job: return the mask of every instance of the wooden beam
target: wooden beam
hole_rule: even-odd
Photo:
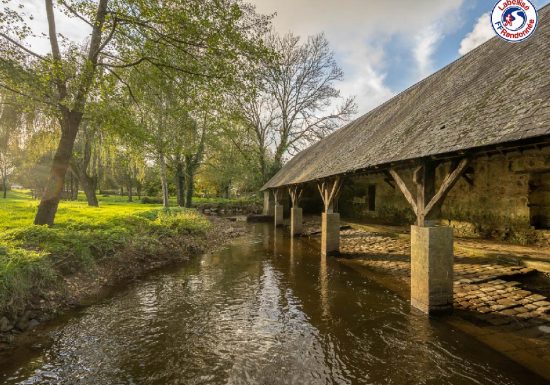
[[[415,200],[413,196],[408,188],[405,183],[399,175],[394,169],[390,169],[389,172],[392,177],[403,194],[408,202],[411,206],[415,214],[416,216],[417,214],[417,206]]]
[[[342,183],[342,179],[340,176],[336,176],[333,180],[325,181],[317,185],[319,191],[321,195],[324,205],[325,212],[332,212],[334,207],[334,203],[338,198],[340,194]]]
[[[395,190],[395,186],[393,183],[393,179],[388,171],[384,171],[383,173],[385,177],[384,178],[384,182],[385,182],[394,190]]]
[[[326,208],[326,198],[324,194],[325,190],[325,183],[324,180],[321,184],[318,183],[317,186],[323,202],[323,204]]]
[[[292,207],[297,207],[299,206],[299,202],[301,198],[303,192],[303,188],[298,185],[294,185],[296,186],[291,186],[288,188],[290,197],[291,197]]]
[[[416,203],[417,207],[417,226],[426,226],[426,220],[432,219],[436,219],[438,213],[433,212],[433,215],[428,215],[431,214],[424,209],[435,194],[435,171],[437,166],[435,162],[429,160],[425,160],[422,165],[415,169],[413,176],[413,180],[416,185],[417,189]]]
[[[273,189],[274,200],[276,205],[277,205],[281,202],[282,196],[282,192],[284,191],[280,188],[277,188]]]
[[[459,163],[454,169],[454,170],[447,175],[442,184],[437,192],[426,206],[424,212],[425,216],[429,215],[429,214],[435,207],[441,203],[452,188],[468,165],[470,160],[467,158],[463,158]]]
[[[338,197],[340,192],[341,183],[341,179],[340,176],[337,176],[334,180],[332,184],[332,188],[329,197],[329,205],[333,203],[334,199]]]

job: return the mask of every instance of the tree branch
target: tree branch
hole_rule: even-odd
[[[55,106],[55,104],[47,101],[39,99],[27,94],[13,88],[2,83],[0,83],[0,87],[5,89],[11,92],[30,99],[37,102],[53,106]]]
[[[64,7],[68,9],[72,14],[84,22],[88,25],[92,27],[93,27],[93,24],[81,15],[73,8],[63,0],[61,2],[61,3]]]
[[[0,36],[4,37],[7,40],[18,47],[19,48],[29,54],[41,60],[46,61],[48,60],[44,57],[32,51],[7,35],[1,32],[0,31]]]
[[[62,100],[67,97],[67,89],[66,85],[64,81],[60,76],[59,72],[62,68],[62,59],[57,38],[54,10],[52,0],[45,0],[50,44],[51,48],[52,56],[56,65],[58,65],[60,68],[56,70],[54,76],[56,85],[58,89],[59,95],[59,99]]]

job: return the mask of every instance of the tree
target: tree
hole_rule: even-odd
[[[184,155],[185,162],[184,163],[185,167],[184,171],[185,179],[185,207],[192,207],[192,200],[194,193],[194,189],[195,175],[202,161],[205,149],[205,145],[209,123],[207,119],[208,113],[203,111],[204,116],[201,123],[194,125],[195,130],[190,132],[190,139]]]
[[[82,129],[80,133],[80,138],[77,138],[74,154],[70,163],[71,170],[79,180],[86,197],[88,205],[94,207],[99,207],[99,202],[97,198],[96,193],[99,177],[98,172],[100,157],[98,153],[99,129],[98,127],[88,122],[84,122]]]
[[[228,124],[228,122],[221,122],[216,129],[210,135],[209,148],[202,165],[198,173],[199,185],[202,191],[226,198],[243,193],[248,193],[255,194],[261,182],[260,174],[256,170],[255,165],[234,146],[229,144],[231,143],[225,134],[226,130],[222,126]]]
[[[159,2],[140,0],[135,1],[89,0],[60,1],[58,6],[68,14],[78,18],[91,27],[90,37],[83,56],[80,50],[68,44],[62,47],[56,28],[53,0],[45,0],[50,48],[50,55],[43,56],[31,50],[25,43],[25,39],[32,35],[32,30],[27,24],[20,8],[12,9],[6,5],[0,15],[0,37],[3,41],[0,51],[0,87],[48,106],[58,119],[61,133],[50,171],[50,175],[35,218],[35,224],[53,225],[63,187],[65,175],[70,163],[76,138],[90,99],[90,93],[93,88],[101,87],[102,75],[107,71],[124,83],[123,73],[125,69],[149,64],[161,70],[180,72],[206,78],[220,78],[229,81],[233,72],[232,68],[238,65],[240,56],[252,54],[256,52],[257,32],[269,20],[255,15],[252,9],[235,0],[221,0],[183,1],[169,0]],[[186,56],[186,60],[177,62],[166,59],[176,54]],[[168,53],[161,57],[156,54],[159,49]]]
[[[18,111],[18,107],[15,100],[12,95],[1,93],[0,96],[0,175],[2,182],[3,198],[7,198],[8,182],[8,178],[13,172],[15,168],[15,158],[17,150],[17,146],[15,142],[16,136],[20,128],[22,118],[22,114]]]
[[[240,95],[236,100],[236,116],[254,142],[255,151],[264,182],[276,171],[281,168],[285,156],[294,154],[307,145],[324,137],[350,118],[355,112],[356,108],[353,97],[342,99],[335,83],[343,79],[343,73],[336,63],[328,42],[322,34],[310,37],[301,45],[299,37],[289,34],[281,37],[272,33],[266,45],[277,55],[271,60],[266,62],[250,87],[252,93]],[[272,159],[268,158],[272,149]]]

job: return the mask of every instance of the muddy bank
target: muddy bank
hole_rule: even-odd
[[[8,354],[11,349],[32,339],[32,330],[47,322],[54,319],[70,309],[90,305],[108,293],[111,287],[125,284],[154,270],[184,261],[195,255],[219,248],[232,239],[245,234],[245,224],[212,216],[208,218],[212,224],[211,228],[205,232],[191,232],[180,236],[166,235],[154,240],[145,245],[130,241],[108,258],[100,258],[93,268],[61,275],[61,281],[49,291],[33,296],[24,311],[0,315],[0,349],[3,355]]]

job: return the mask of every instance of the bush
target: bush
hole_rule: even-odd
[[[152,197],[146,196],[142,198],[141,201],[144,204],[162,204],[163,202],[162,198],[156,197]]]

